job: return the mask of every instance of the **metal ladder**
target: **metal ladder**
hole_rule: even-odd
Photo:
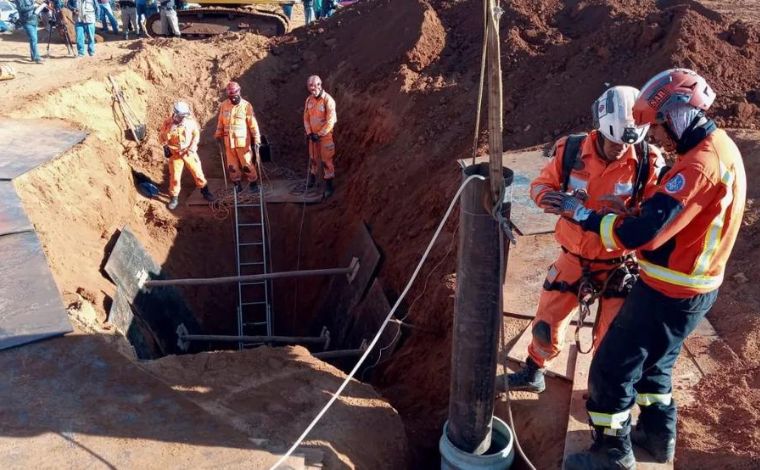
[[[235,220],[235,231],[237,274],[242,275],[263,274],[268,273],[269,267],[264,195],[261,181],[259,181],[257,196],[239,199],[239,194],[233,189]],[[258,281],[238,282],[238,293],[239,299],[237,311],[238,331],[239,336],[270,336],[274,333],[271,310],[271,280]],[[248,344],[239,343],[239,350]],[[246,187],[241,194],[250,190]],[[248,191],[247,195],[254,195]]]

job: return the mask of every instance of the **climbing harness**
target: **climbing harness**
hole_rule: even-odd
[[[564,252],[573,256],[582,264],[582,275],[577,281],[570,283],[564,281],[554,282],[544,281],[543,289],[548,291],[555,290],[565,293],[575,293],[577,297],[579,306],[574,337],[577,349],[582,354],[588,354],[593,349],[593,340],[597,335],[599,322],[601,315],[601,302],[607,298],[625,298],[631,290],[639,275],[638,265],[634,256],[630,255],[604,260],[594,260],[581,257],[562,247]],[[592,344],[586,350],[582,347],[580,336],[581,330],[586,320],[591,315],[591,306],[597,301],[597,312],[592,328]],[[592,264],[600,264],[612,266],[608,269],[591,269]],[[598,279],[605,274],[604,282]]]

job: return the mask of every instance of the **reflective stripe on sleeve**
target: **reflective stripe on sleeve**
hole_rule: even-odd
[[[713,257],[721,241],[726,213],[728,208],[733,201],[733,184],[734,176],[728,168],[721,161],[720,166],[722,175],[721,180],[722,184],[726,186],[726,193],[720,202],[720,212],[713,220],[706,233],[702,251],[693,270],[693,275],[701,275],[707,272],[710,266]]]
[[[603,245],[607,251],[617,250],[621,249],[615,241],[613,231],[615,222],[618,216],[615,214],[607,214],[602,219],[600,226],[600,235]]]
[[[723,280],[723,275],[715,276],[693,275],[687,274],[660,266],[646,261],[639,258],[639,267],[645,274],[655,279],[672,284],[684,287],[688,287],[704,289],[714,289],[720,287]]]
[[[594,426],[601,426],[613,429],[622,429],[623,425],[630,419],[630,409],[621,412],[610,414],[606,413],[594,412],[589,411],[588,414]]]
[[[640,406],[648,406],[656,404],[670,405],[672,401],[672,393],[663,394],[647,393],[638,394],[636,398],[636,403]]]

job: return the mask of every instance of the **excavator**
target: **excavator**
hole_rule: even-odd
[[[290,26],[288,18],[282,13],[281,6],[301,3],[297,0],[202,0],[192,3],[190,8],[177,10],[180,31],[183,37],[201,38],[214,36],[228,32],[250,32],[270,37],[286,34],[289,30]],[[146,19],[146,28],[152,36],[162,36],[160,15],[157,13]]]

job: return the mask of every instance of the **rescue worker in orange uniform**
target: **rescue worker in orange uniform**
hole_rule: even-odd
[[[643,143],[648,127],[634,125],[632,108],[639,91],[632,87],[618,86],[607,90],[592,104],[595,128],[591,133],[560,138],[554,146],[553,157],[531,184],[531,196],[538,206],[545,207],[558,196],[572,191],[583,192],[587,206],[599,210],[620,209],[621,204],[633,211],[647,191],[652,191],[664,162],[658,149]],[[593,348],[597,347],[620,308],[632,282],[635,264],[630,255],[631,251],[624,248],[608,251],[601,246],[598,234],[585,232],[574,223],[560,217],[555,228],[555,237],[562,250],[555,262],[550,266],[532,325],[532,336],[525,368],[508,376],[510,390],[525,390],[540,393],[545,389],[544,367],[561,352],[567,327],[579,303],[578,292],[592,287],[600,292],[598,316],[593,329]]]
[[[335,176],[334,160],[335,152],[335,146],[333,138],[333,130],[337,121],[336,106],[334,99],[323,90],[320,76],[313,75],[307,79],[307,88],[310,94],[306,99],[304,111],[304,126],[309,148],[310,164],[310,171],[307,182],[307,187],[312,187],[315,183],[320,161],[324,164],[325,197],[331,196],[334,191],[333,180]]]
[[[608,252],[636,249],[642,274],[594,356],[590,369],[587,408],[596,441],[589,451],[568,456],[565,469],[634,469],[636,464],[631,441],[648,451],[659,462],[674,461],[676,439],[676,407],[672,394],[672,369],[684,341],[715,303],[724,274],[724,270],[740,228],[746,197],[746,176],[740,152],[730,137],[705,115],[717,96],[703,77],[689,69],[669,69],[655,76],[646,83],[634,106],[634,117],[638,125],[651,125],[653,138],[669,151],[674,151],[679,157],[654,195],[643,203],[639,214],[602,214],[572,195],[558,199],[549,210],[558,213],[587,233],[599,235],[600,243]],[[638,403],[641,411],[635,430],[631,431],[631,408]]]
[[[190,106],[184,101],[174,102],[172,115],[165,119],[160,130],[159,138],[164,150],[164,156],[169,159],[169,171],[170,175],[169,192],[171,199],[167,205],[168,209],[173,210],[177,208],[182,171],[186,164],[191,173],[197,186],[206,200],[212,202],[214,197],[209,190],[202,169],[200,160],[197,151],[200,134],[199,124],[191,115]]]
[[[224,145],[228,173],[237,193],[242,190],[241,180],[243,176],[250,182],[249,188],[253,192],[258,191],[258,177],[256,167],[253,161],[254,155],[258,161],[258,153],[261,142],[261,137],[252,104],[241,97],[241,86],[235,82],[230,82],[226,87],[227,100],[222,103],[219,111],[215,136],[219,143]]]

